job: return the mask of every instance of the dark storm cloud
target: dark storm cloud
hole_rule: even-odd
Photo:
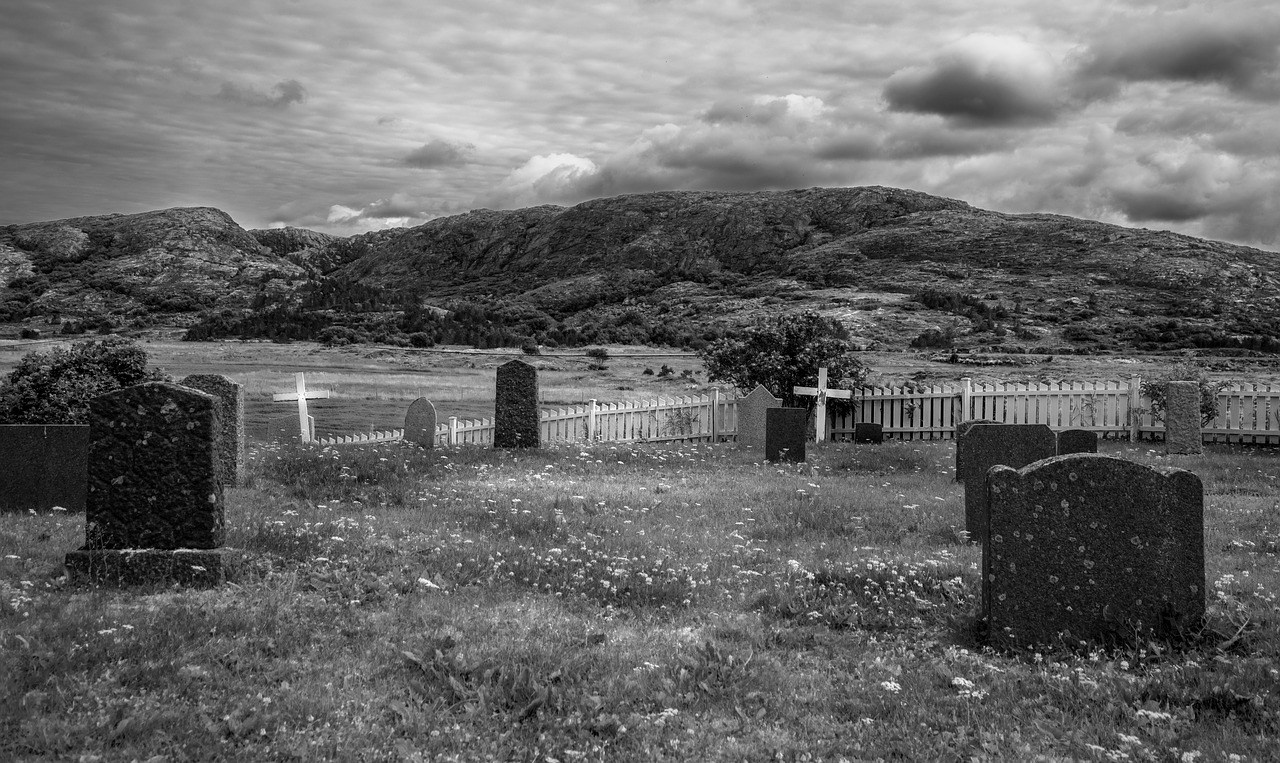
[[[1047,122],[1055,117],[1061,105],[1061,94],[1055,66],[1049,57],[1022,41],[990,35],[972,35],[943,50],[927,65],[908,68],[895,73],[884,85],[883,95],[891,110],[939,115],[970,126],[984,126]]]
[[[432,140],[411,152],[403,158],[403,163],[408,166],[418,168],[432,168],[462,165],[466,163],[469,155],[475,148],[471,145],[456,144],[441,140]]]
[[[305,102],[308,96],[306,88],[297,80],[292,79],[276,83],[270,94],[264,93],[251,87],[237,85],[229,81],[223,82],[216,97],[235,103],[253,107],[284,109],[293,104]]]
[[[1280,62],[1280,49],[1277,42],[1280,25],[1274,17],[1254,15],[1246,17],[1222,18],[1199,15],[1182,15],[1171,21],[1135,25],[1110,34],[1092,45],[1082,57],[1079,72],[1083,82],[1092,83],[1097,92],[1114,91],[1123,81],[1179,81],[1220,84],[1234,91],[1267,98],[1280,97],[1276,77]]]

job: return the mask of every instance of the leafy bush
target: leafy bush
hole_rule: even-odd
[[[86,423],[89,401],[96,396],[144,382],[167,380],[159,370],[147,369],[147,353],[130,341],[119,338],[109,338],[98,341],[89,341],[76,344],[69,350],[59,348],[47,353],[29,353],[0,385],[0,423]]]
[[[910,342],[910,346],[916,348],[948,348],[953,346],[954,342],[954,333],[950,328],[942,329],[930,328],[920,334]]]
[[[1168,381],[1193,381],[1198,384],[1200,393],[1201,425],[1208,425],[1218,414],[1218,394],[1231,384],[1227,381],[1210,379],[1203,367],[1188,359],[1175,364],[1153,378],[1143,380],[1140,387],[1141,394],[1151,401],[1148,409],[1156,421],[1163,421],[1166,407]]]
[[[786,313],[746,329],[741,335],[716,341],[700,352],[710,381],[726,381],[745,391],[761,384],[790,407],[814,407],[816,398],[795,396],[792,387],[814,382],[820,367],[828,368],[829,378],[847,388],[857,387],[866,379],[867,370],[849,348],[847,329],[837,320],[824,317],[812,311]]]
[[[609,356],[607,349],[599,347],[594,347],[586,350],[585,353],[586,357],[594,358],[601,361],[607,360]]]

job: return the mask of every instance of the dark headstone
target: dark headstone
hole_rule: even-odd
[[[974,426],[981,424],[999,424],[1000,422],[993,420],[982,419],[964,421],[955,426],[955,445],[956,449],[955,454],[955,478],[957,482],[963,482],[964,477],[963,460],[964,446],[963,442],[964,436]]]
[[[737,443],[740,447],[756,451],[763,450],[765,443],[766,421],[766,410],[773,408],[780,408],[783,402],[760,384],[751,392],[737,401]]]
[[[180,384],[212,395],[216,398],[221,429],[219,441],[219,460],[225,485],[232,487],[244,485],[245,473],[244,387],[225,376],[212,374],[188,375],[181,380]]]
[[[1066,455],[1078,453],[1098,453],[1098,433],[1088,430],[1072,429],[1062,431],[1057,433],[1057,455]]]
[[[972,539],[977,539],[986,523],[987,507],[986,475],[993,466],[999,465],[1020,468],[1039,460],[1055,456],[1057,448],[1056,434],[1045,424],[980,424],[971,427],[961,440],[965,453],[962,465],[965,499],[966,529]]]
[[[219,550],[225,535],[222,486],[217,443],[221,429],[214,396],[174,384],[152,381],[92,399],[89,412],[88,491],[85,547],[67,555],[66,565],[73,574],[84,574],[99,582],[118,583],[177,581],[196,585],[217,584],[223,576],[223,557]]]
[[[512,360],[497,368],[496,375],[494,448],[509,448],[540,447],[540,414],[538,404],[538,391],[537,370],[532,366],[519,360]]]
[[[16,424],[0,426],[0,481],[0,512],[45,512],[57,507],[73,512],[85,511],[87,489],[87,461],[90,427],[83,425]]]
[[[780,461],[799,462],[805,461],[806,455],[805,451],[808,420],[808,410],[799,408],[770,408],[765,411],[766,428],[765,433],[765,457],[767,461],[776,462]]]
[[[1081,641],[1104,645],[1144,643],[1149,639],[1175,640],[1198,629],[1205,613],[1205,577],[1202,482],[1194,473],[1177,469],[1159,470],[1111,456],[1076,454],[1048,459],[1020,470],[1000,466],[989,473],[990,515],[983,532],[983,613],[988,643],[1006,648],[1061,643],[1079,647]]]
[[[884,439],[882,423],[872,423],[863,422],[854,424],[854,443],[865,443],[882,444]]]
[[[1168,381],[1166,385],[1165,393],[1166,397],[1164,418],[1166,432],[1165,436],[1166,452],[1172,454],[1197,455],[1203,452],[1201,425],[1200,394],[1199,384],[1194,381]]]
[[[404,426],[404,439],[426,448],[433,448],[435,443],[437,423],[437,412],[432,402],[426,398],[418,398],[411,403],[406,414]]]

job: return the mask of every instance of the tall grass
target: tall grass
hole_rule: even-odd
[[[83,538],[83,517],[59,515],[0,517],[0,760],[1008,760],[1263,761],[1280,757],[1280,518],[1279,460],[1271,451],[1213,450],[1200,459],[1175,459],[1144,448],[1109,445],[1118,456],[1191,468],[1205,478],[1210,619],[1198,645],[1174,651],[1155,643],[1089,653],[999,654],[973,641],[980,552],[963,537],[963,493],[951,479],[951,445],[815,446],[806,465],[770,465],[728,446],[603,445],[530,451],[430,450],[392,442],[373,446],[256,448],[250,488],[228,491],[229,545],[239,552],[229,583],[208,592],[155,587],[116,591],[71,585],[62,577],[61,558]]]

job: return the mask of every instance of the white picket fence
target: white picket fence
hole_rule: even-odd
[[[1163,436],[1164,426],[1150,414],[1150,402],[1140,394],[1141,379],[1135,376],[1123,381],[1028,384],[1001,383],[975,386],[968,378],[959,385],[946,385],[923,388],[863,388],[855,392],[853,411],[832,417],[832,438],[851,437],[856,423],[880,423],[886,436],[901,439],[953,439],[957,422],[974,419],[987,419],[1008,423],[1044,423],[1055,429],[1087,429],[1104,438],[1137,440]],[[1243,384],[1224,389],[1219,395],[1219,416],[1201,428],[1205,442],[1280,444],[1280,390],[1269,385]]]
[[[907,440],[953,439],[956,424],[971,419],[988,419],[1006,423],[1044,423],[1055,429],[1084,429],[1094,431],[1102,438],[1136,440],[1163,437],[1164,426],[1149,414],[1150,402],[1140,395],[1141,379],[1134,377],[1128,380],[1072,383],[975,385],[967,378],[961,384],[924,387],[867,387],[855,391],[850,412],[828,415],[831,439],[852,439],[856,423],[880,423],[886,437]],[[599,403],[593,400],[584,405],[541,411],[541,437],[544,444],[599,442],[719,441],[737,436],[737,399],[713,390],[707,394],[635,402]],[[1236,385],[1219,393],[1219,415],[1202,429],[1204,441],[1280,445],[1280,390],[1268,385]],[[492,445],[494,429],[493,419],[465,420],[451,417],[436,429],[435,441],[438,446]],[[395,430],[319,440],[322,445],[377,443],[403,439],[403,430]]]

